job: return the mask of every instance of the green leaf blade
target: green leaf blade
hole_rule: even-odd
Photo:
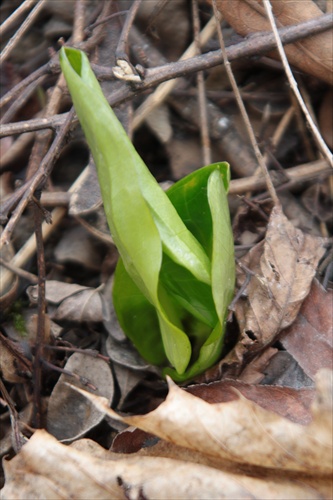
[[[122,257],[126,270],[144,296],[155,306],[160,327],[163,331],[162,336],[168,358],[177,371],[183,372],[187,367],[191,354],[191,345],[186,335],[167,318],[159,299],[158,290],[159,273],[162,260],[162,241],[150,209],[141,189],[141,184],[146,178],[147,184],[154,185],[154,192],[163,200],[174,209],[165,194],[152,177],[131,143],[126,133],[106,100],[92,71],[87,56],[73,49],[61,49],[61,64],[73,101],[79,119],[96,164],[106,215],[114,241]]]
[[[121,256],[116,272],[114,298],[116,311],[124,331],[137,347],[140,353],[150,362],[164,366],[168,361],[174,368],[169,368],[176,378],[184,380],[208,368],[221,354],[226,313],[234,285],[233,247],[226,193],[229,181],[229,166],[224,163],[214,164],[197,171],[178,183],[166,195],[160,187],[134,148],[126,133],[106,100],[85,54],[74,49],[62,48],[60,55],[61,65],[80,121],[96,164],[105,210],[112,235]]]
[[[208,200],[212,217],[213,229],[212,270],[212,291],[217,313],[221,324],[224,324],[228,306],[232,298],[235,284],[235,266],[233,236],[231,227],[229,210],[226,190],[220,174],[216,169],[211,174],[208,180]]]
[[[132,146],[123,128],[104,97],[96,78],[91,70],[88,59],[84,54],[72,49],[67,49],[61,53],[61,63],[76,111],[93,155],[97,169],[107,218],[113,238],[124,260],[124,264],[139,287],[152,303],[157,303],[158,276],[162,258],[162,247],[158,231],[156,227],[146,202],[139,188],[135,163],[140,158]],[[137,223],[138,213],[140,216],[141,232]],[[70,63],[67,53],[75,64],[74,69]]]
[[[120,258],[116,268],[113,291],[113,300],[119,323],[128,337],[134,344],[142,356],[149,362],[158,365],[165,365],[168,359],[172,361],[177,373],[183,373],[187,367],[191,356],[192,349],[188,338],[181,329],[177,315],[177,311],[171,311],[172,305],[163,291],[159,290],[161,307],[156,308],[147,300],[125,269],[124,264]],[[171,315],[173,322],[168,319]]]

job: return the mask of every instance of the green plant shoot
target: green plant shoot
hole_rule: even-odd
[[[235,272],[233,240],[227,198],[229,179],[229,164],[217,163],[198,170],[176,183],[165,193],[160,187],[135,149],[122,126],[107,101],[84,53],[71,48],[62,48],[60,52],[60,62],[78,116],[96,165],[105,211],[112,236],[120,254],[115,274],[113,297],[116,313],[123,330],[146,360],[163,368],[164,374],[169,374],[175,381],[184,381],[202,372],[214,364],[221,356],[227,311],[234,290]]]

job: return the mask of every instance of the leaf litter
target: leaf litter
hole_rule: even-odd
[[[125,434],[142,435],[134,454],[112,453],[91,440],[81,438],[103,421],[105,408],[100,412],[86,397],[69,387],[65,382],[75,385],[74,378],[63,374],[44,400],[48,407],[48,429],[71,446],[65,446],[45,431],[36,431],[29,441],[12,460],[5,459],[6,485],[1,494],[3,498],[181,498],[332,498],[332,404],[331,372],[318,369],[332,367],[332,332],[331,292],[323,289],[313,278],[326,241],[300,232],[275,207],[271,216],[266,238],[241,260],[254,276],[235,309],[242,334],[233,349],[207,377],[213,383],[202,383],[203,377],[185,391],[172,385],[166,401],[156,410],[143,416],[123,418],[111,411],[109,421],[112,429],[121,430],[126,424],[131,426],[117,435],[118,450],[125,449]],[[81,338],[92,324],[103,323],[107,333],[107,341],[99,332],[101,351],[112,359],[112,371],[104,361],[76,353],[62,367],[83,378],[76,385],[86,391],[89,382],[98,388],[97,393],[106,397],[108,407],[116,388],[113,407],[119,412],[126,399],[142,401],[138,387],[145,378],[156,386],[157,371],[145,365],[133,351],[128,352],[122,335],[105,303],[109,294],[95,284],[82,286],[81,275],[78,280],[65,276],[70,282],[58,281],[59,272],[53,272],[47,282],[54,285],[52,299],[47,286],[48,314],[55,314],[60,325],[71,322],[82,326]],[[110,236],[106,231],[96,182],[86,178],[70,202],[70,212],[96,237],[110,245]],[[309,229],[312,234],[318,234],[322,227],[315,220],[315,229],[311,219],[313,215],[329,225],[330,191],[328,183],[323,185],[324,202],[318,209],[315,186],[311,186],[305,205],[311,213],[304,224],[295,223],[295,205],[280,195],[284,210],[296,226]],[[172,169],[178,170],[180,161],[172,156],[176,142],[182,145],[182,160],[188,170],[201,165],[200,147],[195,155],[184,147],[185,141],[197,145],[197,136],[178,132],[176,120],[173,115],[174,137],[168,137],[167,147]],[[4,363],[9,366],[9,377],[13,376],[11,395],[20,407],[33,412],[30,390],[10,351]],[[306,72],[310,63],[322,80],[327,79],[327,67],[316,68],[311,60],[322,55],[327,33],[307,39],[312,46],[305,56],[303,41],[287,47],[302,54],[297,63]],[[290,359],[312,379],[317,381],[317,389],[283,379],[286,369],[283,360],[291,367]],[[264,239],[266,222],[259,221],[261,227],[251,227],[248,219],[239,240],[244,245]],[[86,269],[98,269],[102,256],[98,254],[87,259],[86,245],[82,245],[83,252],[76,261]],[[71,237],[58,246],[55,257],[58,264],[66,264],[75,252],[68,249]],[[2,453],[10,453],[11,427],[7,411],[1,421],[5,426]],[[179,24],[157,15],[156,22],[163,27],[173,26],[179,36]],[[24,441],[33,417],[19,418]],[[330,140],[331,122],[322,126],[323,134]],[[101,231],[96,228],[97,208],[102,214]],[[227,134],[221,139],[219,130],[216,143],[226,142]],[[279,358],[277,376],[273,375],[273,366]],[[293,134],[288,134],[289,145],[295,145]],[[231,155],[236,166],[240,153]],[[189,19],[186,15],[181,19],[189,28]],[[157,406],[155,393],[149,405]],[[318,8],[306,1],[307,10]],[[72,338],[68,329],[62,340]],[[46,374],[45,386],[49,387],[50,375]],[[24,342],[14,337],[19,349]],[[161,38],[168,47],[168,37]],[[115,388],[112,375],[118,378]],[[257,29],[263,29],[262,18]],[[149,125],[154,133],[153,119]],[[270,131],[264,140],[270,140]]]
[[[43,498],[61,498],[65,495],[77,498],[175,498],[175,491],[178,498],[265,498],[269,499],[301,498],[318,499],[324,496],[328,498],[332,487],[332,373],[322,369],[317,376],[317,395],[312,407],[313,421],[307,426],[296,424],[265,410],[241,396],[236,401],[212,405],[186,392],[170,381],[168,397],[157,409],[144,416],[121,417],[111,410],[107,400],[90,393],[84,394],[101,411],[111,417],[149,432],[176,446],[172,453],[172,447],[167,450],[170,458],[126,455],[109,452],[105,459],[95,458],[91,452],[73,450],[62,445],[44,431],[37,431],[18,456],[5,464],[7,481],[3,493],[4,500],[11,498],[15,491],[15,498],[29,497],[38,490],[32,486],[37,478],[43,492]],[[187,461],[179,460],[179,447],[195,451],[191,461],[186,453]]]

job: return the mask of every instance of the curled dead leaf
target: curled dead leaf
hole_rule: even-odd
[[[286,218],[280,207],[276,206],[272,210],[266,234],[265,241],[258,244],[242,259],[242,263],[254,273],[247,288],[247,301],[239,301],[236,305],[236,316],[242,331],[241,339],[235,349],[240,353],[239,358],[243,357],[241,353],[247,351],[254,352],[271,343],[281,330],[291,325],[296,318],[303,301],[308,294],[319,262],[325,251],[323,239],[306,234],[294,227],[292,223]]]

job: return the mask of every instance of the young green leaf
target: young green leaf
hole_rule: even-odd
[[[178,198],[178,212],[186,211],[186,219],[188,227],[192,227],[192,231],[198,239],[205,238],[204,230],[209,227],[211,231],[212,287],[212,294],[218,319],[213,329],[207,339],[201,347],[197,358],[184,373],[180,374],[169,368],[164,369],[164,373],[169,375],[175,380],[180,382],[191,378],[199,373],[203,372],[218,360],[222,351],[227,309],[233,294],[235,278],[235,265],[234,260],[233,237],[230,224],[229,212],[226,193],[229,183],[229,169],[226,168],[226,164],[215,164],[200,170],[191,175],[191,179],[186,178],[173,186]],[[206,200],[202,199],[200,205],[205,215],[207,209],[206,202],[210,206],[211,224],[206,223],[205,228],[199,223],[202,219],[198,210],[191,210],[189,202],[197,199],[198,184],[201,188],[199,196],[203,191],[198,181],[196,190],[193,187],[195,174],[204,178],[207,185],[205,196]],[[192,212],[196,214],[195,221],[191,216]],[[196,202],[193,208],[198,207]],[[208,171],[209,175],[207,180]]]
[[[164,193],[139,156],[128,138],[126,133],[107,102],[84,53],[74,49],[62,48],[60,54],[60,62],[80,121],[96,164],[106,214],[112,235],[121,257],[117,267],[113,294],[116,312],[125,332],[148,361],[164,366],[170,361],[175,378],[183,379],[205,369],[218,359],[221,352],[226,311],[233,287],[233,249],[226,195],[229,179],[229,169],[227,164],[217,164],[201,169],[175,185],[168,194]]]

